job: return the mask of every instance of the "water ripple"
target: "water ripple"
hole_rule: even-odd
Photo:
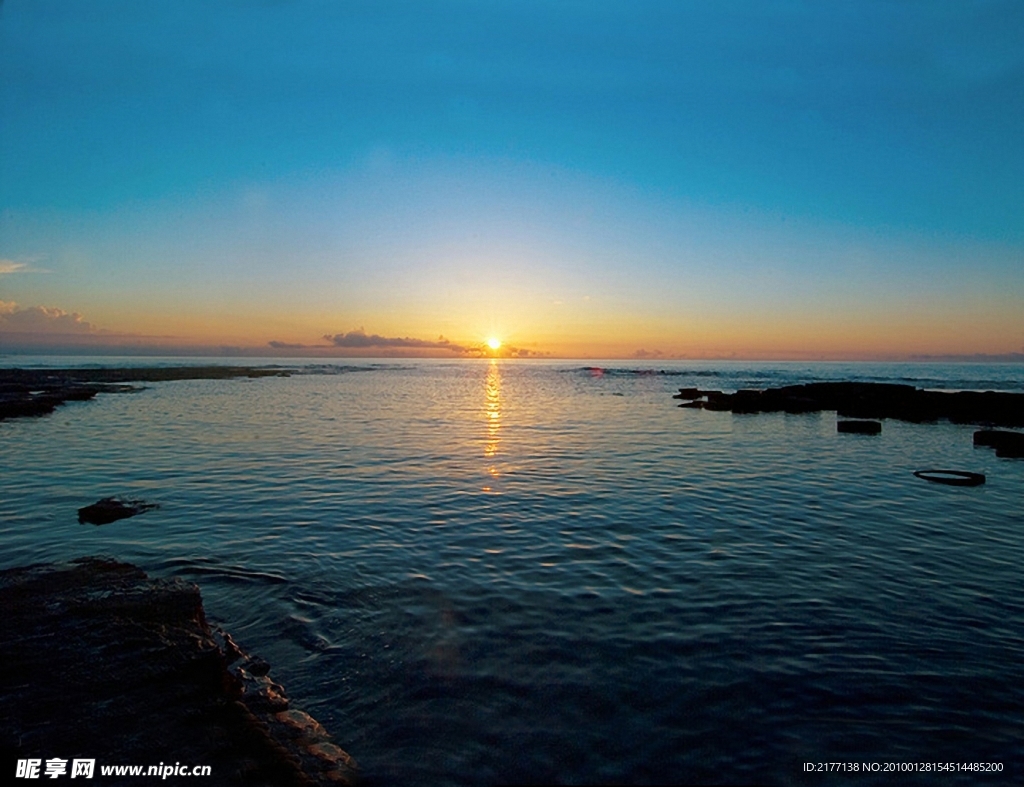
[[[825,379],[913,379],[938,388],[969,379],[964,366],[899,367],[791,364],[678,364],[650,370],[639,365],[434,363],[357,364],[284,379],[162,382],[135,396],[107,396],[61,409],[46,419],[0,422],[0,527],[4,566],[97,553],[134,561],[158,576],[182,576],[201,584],[210,617],[228,626],[245,647],[268,658],[292,697],[323,720],[363,764],[369,784],[617,783],[738,782],[803,783],[800,763],[810,760],[985,760],[1024,768],[1024,595],[1019,567],[1024,563],[1023,465],[973,448],[969,426],[886,423],[881,436],[864,439],[836,434],[834,414],[747,416],[677,409],[669,396],[675,386],[741,387]],[[77,525],[76,508],[108,494],[129,494],[160,502],[160,509],[101,528]],[[984,487],[960,490],[922,483],[910,473],[923,466],[963,467],[988,474]],[[1012,370],[984,367],[976,378],[987,387],[1020,388]],[[967,784],[975,780],[950,773],[942,784]],[[900,784],[935,783],[910,774]]]

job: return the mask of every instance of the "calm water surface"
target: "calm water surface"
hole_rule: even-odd
[[[1021,366],[660,364],[486,362],[362,362],[284,378],[171,382],[62,407],[49,418],[0,422],[0,566],[100,553],[138,563],[155,576],[180,576],[200,584],[210,618],[228,628],[246,649],[267,657],[296,705],[318,717],[359,761],[370,785],[485,785],[506,782],[541,783],[1012,784],[1024,779],[1024,464],[972,446],[972,426],[885,423],[882,436],[838,435],[833,414],[738,416],[676,408],[671,392],[688,385],[729,390],[823,379],[897,380],[931,388],[1024,389]],[[801,769],[807,761],[1003,762],[1002,774],[807,775]],[[100,528],[76,524],[76,508],[115,493],[158,501],[160,509]],[[974,489],[919,482],[910,472],[930,466],[985,472],[989,483]]]

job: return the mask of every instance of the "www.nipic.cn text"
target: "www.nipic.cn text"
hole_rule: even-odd
[[[183,765],[179,763],[151,765],[101,765],[97,768],[95,759],[72,759],[52,758],[46,759],[18,759],[16,769],[16,778],[25,779],[49,778],[54,779],[62,777],[93,779],[98,769],[101,776],[142,776],[166,779],[171,776],[211,776],[212,768],[208,765]]]

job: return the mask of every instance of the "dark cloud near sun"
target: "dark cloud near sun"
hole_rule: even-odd
[[[344,334],[326,335],[322,337],[336,347],[354,349],[383,348],[430,349],[442,349],[461,354],[470,350],[466,347],[453,343],[441,336],[435,341],[426,340],[408,337],[387,337],[376,334],[368,334],[362,329],[357,329]]]
[[[362,327],[345,333],[327,334],[322,337],[328,344],[313,344],[293,343],[275,340],[267,343],[270,348],[290,354],[299,351],[309,351],[316,355],[343,355],[352,354],[363,355],[377,351],[389,356],[426,356],[448,353],[461,357],[474,358],[487,357],[522,358],[545,357],[548,353],[503,344],[498,350],[489,348],[486,344],[462,344],[453,342],[442,335],[435,340],[430,340],[411,337],[391,337],[378,334],[368,334]]]

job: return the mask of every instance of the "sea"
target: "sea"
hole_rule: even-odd
[[[262,359],[256,364],[293,369],[291,376],[149,383],[138,391],[65,404],[48,417],[0,421],[0,568],[96,554],[136,563],[154,577],[180,577],[201,587],[208,618],[272,665],[271,676],[358,761],[366,784],[406,787],[518,784],[996,785],[1024,783],[1024,460],[1002,459],[972,444],[973,425],[886,422],[878,436],[836,433],[836,413],[743,415],[681,408],[671,395],[683,386],[728,391],[824,380],[896,381],[923,388],[1024,391],[1024,366],[1008,364],[889,364],[650,361]],[[143,498],[160,508],[101,527],[77,523],[77,509],[112,494]],[[7,356],[0,366],[182,365],[211,359],[38,358]],[[912,472],[937,468],[985,473],[987,484],[968,488],[927,483]],[[254,366],[252,358],[216,361]]]

